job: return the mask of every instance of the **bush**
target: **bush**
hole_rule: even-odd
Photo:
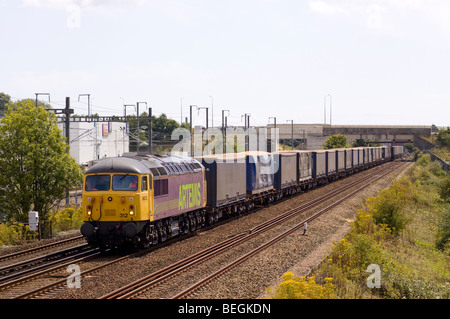
[[[345,148],[347,147],[347,139],[345,135],[341,134],[335,134],[337,135],[332,135],[327,138],[324,143],[323,146],[324,149]]]
[[[304,276],[300,277],[296,277],[292,272],[288,272],[283,275],[282,281],[275,291],[268,290],[269,298],[276,299],[331,299],[336,298],[335,291],[335,286],[332,284],[333,278],[325,278],[324,286],[315,282],[315,277],[311,277],[305,278]]]
[[[411,182],[403,178],[402,180],[394,182],[390,187],[381,191],[378,196],[373,206],[373,216],[377,225],[385,224],[394,235],[398,235],[405,227],[408,220],[405,215],[404,208],[408,199],[410,200],[413,193],[414,195],[414,190]]]
[[[82,224],[82,209],[81,207],[76,210],[72,208],[66,208],[59,211],[54,214],[51,218],[53,225],[53,230],[57,233],[62,231],[66,231],[74,229],[80,228]]]
[[[437,140],[442,146],[446,146],[449,147],[450,145],[450,127],[447,127],[447,129],[442,129],[438,132],[437,136]]]
[[[7,226],[6,224],[0,224],[0,245],[16,245],[23,244],[30,240],[37,238],[37,232],[31,231],[29,226],[20,223],[16,225],[11,225]]]
[[[448,250],[450,253],[450,210],[445,210],[441,215],[441,219],[439,224],[439,228],[438,237],[436,244],[437,248],[443,250]]]
[[[439,194],[441,197],[441,198],[445,200],[450,201],[450,174],[447,174],[447,175],[442,181],[439,188]]]

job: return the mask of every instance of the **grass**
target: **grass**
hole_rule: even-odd
[[[358,209],[350,232],[346,237],[335,243],[329,256],[313,274],[315,285],[332,285],[333,289],[327,296],[344,299],[365,298],[388,298],[392,299],[405,298],[409,299],[426,298],[450,299],[450,214],[449,175],[441,170],[437,163],[431,162],[428,154],[418,159],[411,169],[400,179],[392,183],[390,187],[380,191],[376,197],[371,197]],[[374,265],[379,266],[381,283],[380,288],[368,288],[368,280],[372,272],[366,271]],[[283,282],[284,291],[290,290],[289,283]],[[287,294],[273,294],[272,297],[283,297]]]
[[[38,235],[37,231],[30,231],[30,226],[19,223],[10,225],[4,224],[0,224],[0,247],[3,246],[20,245],[37,239]],[[77,209],[71,208],[67,208],[51,213],[50,219],[52,223],[52,233],[55,234],[61,232],[80,228],[83,222],[82,219],[82,211],[81,207]]]

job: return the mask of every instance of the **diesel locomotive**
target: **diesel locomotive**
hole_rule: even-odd
[[[165,241],[171,237],[188,233],[217,221],[227,216],[241,214],[251,210],[257,205],[266,205],[281,199],[317,186],[402,156],[403,146],[391,146],[389,147],[367,147],[311,151],[292,151],[272,153],[260,152],[247,152],[204,156],[197,158],[174,156],[140,155],[102,159],[87,169],[84,175],[82,235],[86,237],[89,244],[105,249],[129,245],[135,248],[145,248]]]

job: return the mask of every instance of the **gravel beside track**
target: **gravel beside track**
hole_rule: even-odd
[[[301,231],[291,235],[281,242],[272,246],[221,277],[189,298],[257,298],[264,295],[265,289],[276,282],[283,273],[291,269],[301,272],[308,272],[312,266],[304,260],[316,260],[318,264],[323,258],[333,241],[344,236],[355,213],[363,199],[376,194],[378,190],[387,187],[394,177],[406,168],[406,165],[369,186],[347,201],[328,212],[309,224],[307,233],[304,237]],[[59,289],[57,298],[97,298],[111,291],[147,275],[165,266],[241,232],[245,231],[290,209],[372,172],[374,170],[369,170],[254,212],[209,230],[161,248],[141,257],[131,258],[81,279],[81,289]],[[214,259],[213,263],[224,265],[250,247],[254,248],[266,241],[269,237],[306,218],[303,216],[292,219],[289,223],[267,232],[267,238],[260,236],[255,240],[244,244]],[[188,286],[198,279],[191,271],[176,279],[172,286],[168,285],[152,291],[150,294],[142,294],[139,298],[167,298],[177,293],[183,286]],[[195,269],[198,273],[208,273],[211,266],[208,262]],[[329,204],[322,204],[311,211],[319,210]],[[294,268],[299,262],[304,263]]]

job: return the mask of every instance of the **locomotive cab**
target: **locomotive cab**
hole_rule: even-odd
[[[153,207],[152,202],[152,194],[151,183],[152,179],[151,175],[112,174],[96,174],[85,176],[85,195],[83,199],[83,205],[85,208],[84,221],[94,221],[98,220],[107,221],[112,220],[117,221],[149,220],[151,211]]]
[[[83,202],[83,219],[84,223],[81,228],[81,232],[87,239],[89,243],[109,248],[121,245],[125,241],[132,241],[153,216],[153,202],[152,175],[145,171],[136,167],[130,169],[128,162],[126,168],[121,165],[125,159],[115,160],[115,163],[111,160],[100,163],[87,170],[84,179]]]
[[[179,234],[195,230],[205,224],[206,191],[203,168],[197,161],[171,156],[138,155],[131,157],[121,157],[102,159],[86,170],[84,177],[83,202],[83,224],[80,230],[90,244],[102,248],[115,248],[131,242],[133,248],[146,248],[168,239]]]

